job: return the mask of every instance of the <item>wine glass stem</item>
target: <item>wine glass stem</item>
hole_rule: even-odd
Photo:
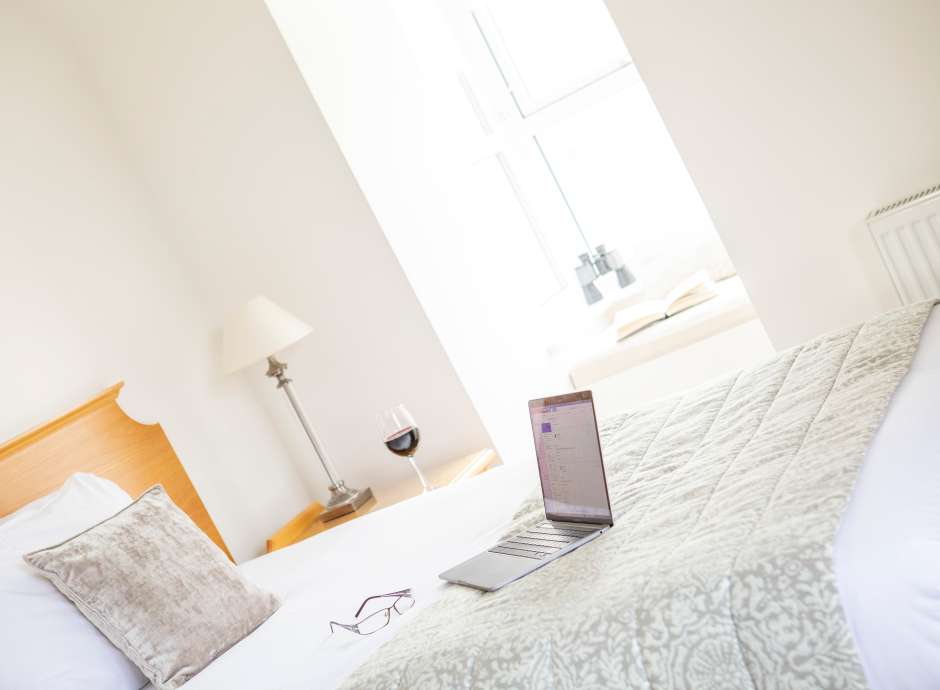
[[[418,476],[423,488],[425,492],[433,490],[431,486],[427,481],[415,461],[414,458],[409,456],[408,459]]]

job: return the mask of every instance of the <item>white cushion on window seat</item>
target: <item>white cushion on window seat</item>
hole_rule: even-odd
[[[740,278],[736,276],[716,283],[719,295],[708,301],[647,327],[620,341],[612,342],[609,333],[598,334],[593,341],[589,341],[573,359],[569,374],[576,388],[585,388],[599,380],[693,344],[757,318]]]

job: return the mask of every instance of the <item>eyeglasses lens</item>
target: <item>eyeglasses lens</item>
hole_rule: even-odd
[[[394,607],[399,614],[402,614],[409,610],[414,606],[415,600],[410,597],[403,597],[398,598],[395,603]]]
[[[359,621],[357,625],[359,633],[365,635],[371,634],[384,627],[389,623],[390,617],[390,609],[383,609]]]

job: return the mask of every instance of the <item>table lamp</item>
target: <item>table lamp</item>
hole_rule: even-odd
[[[320,521],[327,521],[355,511],[373,496],[371,488],[359,489],[348,488],[339,476],[326,454],[320,441],[292,388],[291,381],[285,374],[287,364],[277,359],[275,354],[300,340],[312,332],[313,328],[261,295],[257,296],[246,303],[226,319],[223,332],[222,365],[225,374],[231,374],[263,359],[268,361],[267,376],[276,379],[278,388],[284,391],[302,426],[329,480],[330,500],[320,516]]]

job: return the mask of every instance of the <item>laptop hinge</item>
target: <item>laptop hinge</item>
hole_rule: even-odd
[[[608,523],[575,522],[571,522],[559,520],[547,519],[549,523],[560,528],[579,530],[582,530],[586,532],[594,531],[612,526]]]

